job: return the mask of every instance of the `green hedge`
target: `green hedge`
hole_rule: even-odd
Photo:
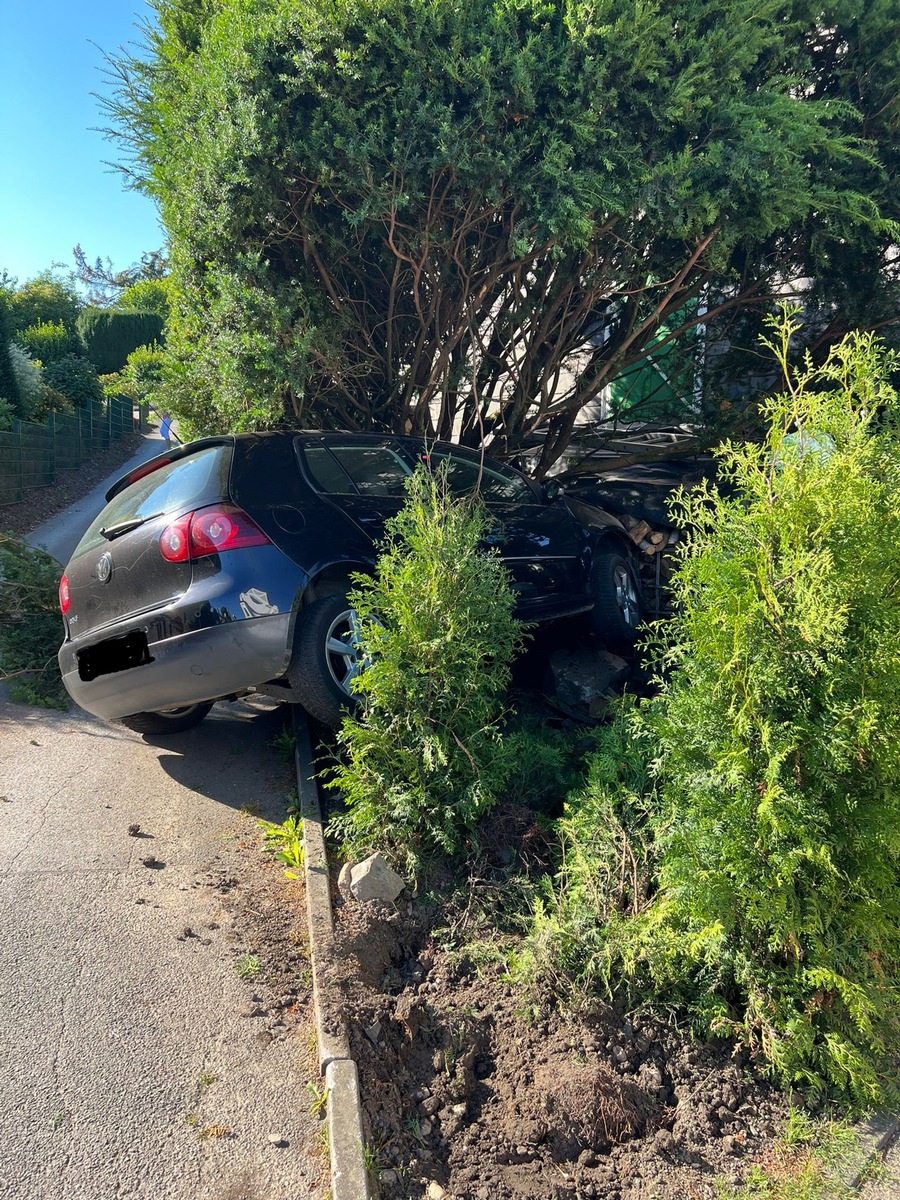
[[[124,312],[110,309],[86,308],[79,314],[77,327],[87,355],[100,374],[110,374],[121,370],[125,365],[129,354],[137,347],[163,341],[163,320],[158,314],[149,312]]]

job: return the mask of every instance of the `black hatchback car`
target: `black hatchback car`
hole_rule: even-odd
[[[352,680],[361,668],[355,617],[347,599],[353,573],[373,571],[385,523],[404,504],[406,480],[421,462],[434,467],[446,461],[450,488],[464,494],[477,488],[496,522],[487,541],[498,549],[512,576],[519,618],[536,623],[590,611],[600,638],[617,647],[633,640],[640,613],[632,544],[621,524],[600,509],[577,503],[578,518],[550,488],[540,489],[519,472],[463,448],[407,437],[351,434],[274,432],[204,438],[167,452],[120,479],[106,494],[107,505],[80,540],[59,586],[66,638],[58,654],[62,677],[72,698],[90,713],[149,734],[181,732],[202,720],[214,701],[255,691],[299,704],[327,724],[337,725],[352,699]]]

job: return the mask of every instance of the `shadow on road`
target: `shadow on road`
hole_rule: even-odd
[[[284,801],[292,786],[292,764],[267,744],[290,726],[290,707],[260,698],[252,697],[242,701],[217,704],[207,718],[195,729],[179,734],[161,736],[141,735],[144,742],[159,749],[158,763],[163,772],[177,783],[214,801],[238,810],[248,809],[266,820],[284,821]]]

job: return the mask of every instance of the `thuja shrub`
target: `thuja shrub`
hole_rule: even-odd
[[[7,534],[0,534],[0,679],[9,685],[11,698],[20,701],[65,709],[67,705],[56,658],[62,634],[57,595],[60,567],[52,557]]]
[[[356,682],[363,705],[358,717],[346,718],[339,736],[341,758],[330,784],[342,791],[347,810],[331,823],[331,831],[343,839],[348,854],[381,849],[415,877],[432,856],[460,854],[468,845],[478,820],[491,808],[510,770],[500,733],[511,662],[522,641],[523,627],[513,616],[514,597],[505,567],[495,553],[486,552],[481,543],[487,515],[477,500],[454,498],[448,490],[445,475],[420,468],[409,481],[408,497],[402,511],[388,523],[387,537],[373,578],[359,577],[351,598],[360,620],[361,638],[369,663]]]
[[[845,1094],[861,1104],[896,1098],[898,1089],[889,1058],[900,1050],[900,440],[897,398],[885,381],[892,365],[869,336],[845,340],[818,369],[808,364],[767,407],[768,437],[759,445],[727,445],[720,454],[720,472],[736,486],[733,497],[701,491],[681,498],[682,522],[694,532],[675,584],[678,614],[664,635],[671,676],[648,717],[662,751],[662,802],[652,821],[661,859],[657,900],[634,930],[634,966],[645,967],[657,988],[682,988],[708,1029],[742,1037],[788,1083]],[[771,347],[785,371],[793,320],[786,316]]]
[[[660,633],[661,690],[637,715],[655,789],[643,829],[653,845],[652,895],[640,909],[616,908],[605,885],[600,900],[571,905],[573,872],[589,869],[599,824],[624,818],[629,790],[624,772],[606,782],[605,802],[569,823],[556,910],[568,937],[590,903],[595,917],[570,977],[600,963],[604,980],[690,1011],[703,1031],[737,1038],[784,1084],[866,1105],[899,1099],[895,1057],[900,1051],[900,440],[897,397],[885,382],[893,363],[869,336],[842,342],[818,368],[807,362],[766,408],[767,436],[758,444],[724,446],[719,453],[720,473],[735,487],[681,495],[678,506],[689,541],[674,582],[676,616]],[[770,343],[788,378],[787,349],[796,325],[788,314]]]

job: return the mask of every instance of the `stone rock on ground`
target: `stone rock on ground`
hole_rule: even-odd
[[[630,664],[623,658],[609,651],[586,646],[576,649],[556,649],[549,656],[549,682],[559,701],[566,707],[585,710],[593,716],[601,711],[610,692],[619,691],[630,674]]]
[[[390,903],[397,898],[405,886],[404,880],[392,869],[382,855],[377,852],[352,868],[350,874],[350,891],[357,901],[381,900]]]

